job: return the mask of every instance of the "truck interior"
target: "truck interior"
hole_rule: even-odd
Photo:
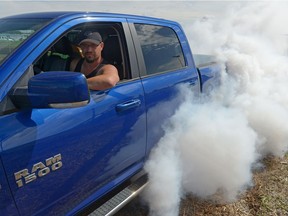
[[[70,71],[70,64],[73,58],[83,58],[82,52],[78,44],[82,39],[86,35],[92,32],[96,31],[100,33],[102,37],[104,43],[104,47],[102,51],[102,57],[111,64],[117,68],[119,74],[120,80],[127,79],[129,78],[127,59],[126,55],[127,51],[125,48],[123,31],[121,25],[113,23],[114,24],[104,24],[86,25],[88,24],[82,25],[75,29],[73,29],[64,35],[55,42],[34,65],[35,75],[41,72],[56,71]]]

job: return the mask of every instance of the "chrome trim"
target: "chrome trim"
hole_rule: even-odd
[[[111,216],[118,212],[118,211],[126,205],[139,194],[140,194],[140,191],[141,193],[146,186],[147,186],[148,182],[146,183],[136,191],[135,191],[128,197],[124,200],[122,202],[106,215],[107,216]]]
[[[98,208],[88,215],[89,216],[111,216],[118,212],[118,211],[133,199],[141,192],[142,192],[149,182],[147,176],[142,176],[139,178],[134,182],[133,182],[110,199]]]
[[[78,102],[68,103],[52,103],[48,105],[52,108],[61,108],[59,109],[66,108],[74,108],[84,106],[88,104],[89,102],[89,100],[85,100],[85,101]]]

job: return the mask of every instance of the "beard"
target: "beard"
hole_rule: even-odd
[[[86,62],[91,63],[93,63],[96,59],[95,55],[92,54],[94,53],[85,53],[84,57],[85,57]]]
[[[95,60],[95,58],[91,59],[93,58],[85,58],[86,62],[89,63],[93,63]]]

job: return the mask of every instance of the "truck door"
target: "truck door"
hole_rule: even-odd
[[[0,116],[0,141],[2,149],[2,158],[12,192],[17,206],[21,215],[67,215],[71,209],[75,212],[107,192],[137,172],[142,168],[146,149],[146,116],[143,87],[139,77],[132,79],[131,72],[138,69],[130,66],[130,62],[135,60],[125,40],[130,37],[126,30],[125,20],[110,20],[106,17],[97,19],[93,30],[102,31],[105,38],[116,37],[120,49],[122,72],[121,81],[113,88],[101,91],[91,91],[90,103],[86,106],[77,108],[57,109],[52,108],[42,109],[35,108],[15,110],[11,109]],[[45,41],[54,41],[49,45],[43,43],[34,45],[35,50],[21,62],[15,73],[24,68],[29,68],[33,64],[41,67],[40,61],[45,51],[64,35],[75,40],[75,34],[93,27],[93,18],[89,17],[78,22],[74,20],[53,31]],[[68,31],[73,35],[67,35],[67,26],[77,26],[73,31]],[[4,100],[9,102],[9,94]],[[105,35],[105,28],[109,32]]]
[[[177,25],[169,23],[159,23],[147,24],[142,21],[134,20],[130,21],[135,23],[130,25],[135,37],[136,45],[138,49],[138,55],[141,62],[142,59],[141,76],[145,93],[145,97],[147,109],[147,153],[156,144],[163,135],[162,125],[174,112],[181,101],[181,96],[179,96],[179,85],[185,83],[189,85],[192,91],[196,93],[200,93],[200,82],[197,71],[194,65],[191,52],[186,38],[182,30]]]
[[[18,213],[17,209],[14,202],[9,186],[9,185],[7,182],[6,177],[2,164],[1,160],[0,162],[0,215],[17,215]]]

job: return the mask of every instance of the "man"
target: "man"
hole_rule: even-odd
[[[116,85],[119,80],[118,72],[116,67],[110,64],[107,64],[102,57],[101,53],[104,47],[104,44],[101,36],[98,32],[94,32],[87,35],[85,39],[82,40],[79,44],[83,54],[84,58],[82,59],[76,59],[72,60],[70,67],[70,71],[81,72],[86,76],[89,89],[96,90],[102,90],[110,88]]]

